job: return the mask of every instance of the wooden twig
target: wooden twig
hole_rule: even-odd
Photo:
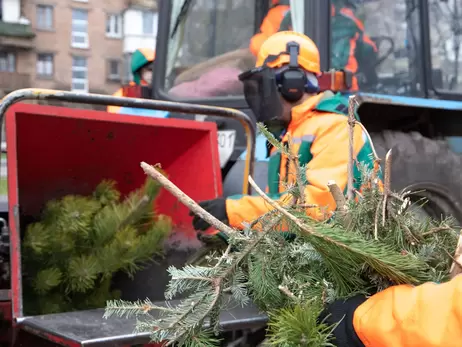
[[[349,154],[347,170],[348,175],[347,198],[348,200],[352,200],[354,197],[354,183],[353,185],[354,179],[353,174],[354,168],[353,170],[354,162],[354,129],[356,122],[354,114],[355,104],[355,95],[349,97],[348,121],[349,129]]]
[[[345,211],[346,201],[344,196],[342,192],[339,187],[334,180],[329,180],[331,181],[328,181],[327,185],[331,194],[335,201],[336,205],[336,210],[339,211],[343,212]]]
[[[347,210],[346,201],[344,195],[334,180],[330,180],[327,184],[329,190],[335,201],[336,205],[336,210],[340,218],[341,224],[347,229],[350,227],[352,219]]]
[[[289,297],[289,298],[296,299],[296,296],[285,286],[279,285],[278,289],[283,293]]]
[[[315,204],[297,204],[296,207],[299,208],[307,209],[312,208],[319,208],[319,205]]]
[[[370,135],[365,127],[362,123],[355,120],[355,123],[361,127],[367,138],[370,145],[371,145],[371,149],[374,157],[374,162],[376,162],[379,166],[381,161],[381,160],[378,156],[371,138]],[[357,103],[357,101],[354,102]]]
[[[264,192],[261,189],[255,182],[249,174],[249,183],[262,198],[274,208],[279,211],[279,212],[290,220],[296,225],[304,232],[308,234],[313,235],[320,236],[313,228],[303,224],[299,219],[290,213],[285,209],[277,202],[272,199]],[[326,240],[333,242],[342,247],[346,247],[346,246],[337,242],[326,236],[321,236]]]
[[[290,134],[287,134],[288,138],[288,148],[290,155],[289,159],[293,162],[295,170],[296,179],[297,185],[299,192],[299,198],[300,196],[298,203],[300,204],[304,204],[305,202],[305,185],[302,179],[301,173],[300,170],[299,159],[298,155],[295,154],[292,147],[293,143],[292,142],[292,138]],[[285,174],[288,175],[288,173]]]
[[[378,227],[379,221],[380,207],[383,202],[384,198],[385,197],[382,197],[376,208],[374,219],[374,239],[377,240],[378,240]]]
[[[424,237],[443,231],[452,230],[453,228],[446,226],[442,227],[439,227],[433,228],[426,232],[421,234],[422,237]]]
[[[390,195],[391,189],[391,167],[392,153],[392,149],[391,149],[387,152],[385,162],[384,187],[384,191],[382,213],[382,227],[386,226],[385,225],[386,218],[387,212],[388,196]]]
[[[361,199],[365,198],[364,197],[356,188],[354,191],[355,195],[359,197]]]
[[[193,200],[185,194],[174,184],[153,166],[148,164],[144,162],[141,162],[140,165],[146,174],[148,175],[158,182],[167,190],[173,195],[183,204],[187,207],[193,212],[198,215],[216,229],[223,232],[227,234],[231,234],[235,233],[235,230],[220,221],[201,207]]]
[[[453,278],[461,273],[462,273],[462,232],[459,237],[458,243],[456,248],[454,257],[451,256],[453,262],[450,269],[450,278]]]

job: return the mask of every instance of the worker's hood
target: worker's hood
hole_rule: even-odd
[[[133,75],[133,79],[136,84],[140,86],[142,78],[140,72],[141,68],[153,62],[155,58],[155,54],[154,50],[143,48],[136,50],[133,54],[131,58],[131,70]]]

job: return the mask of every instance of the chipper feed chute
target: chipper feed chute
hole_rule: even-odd
[[[141,161],[160,163],[171,180],[182,190],[196,201],[218,197],[222,192],[222,186],[217,141],[216,123],[145,117],[138,117],[78,109],[27,104],[11,105],[18,101],[29,99],[56,100],[92,104],[126,106],[196,114],[206,114],[234,118],[240,121],[248,135],[248,163],[245,177],[252,173],[252,166],[255,130],[254,125],[245,114],[231,109],[149,100],[31,89],[17,91],[4,98],[0,108],[1,121],[5,118],[8,167],[8,194],[11,253],[11,289],[13,324],[19,333],[16,338],[16,344],[20,343],[24,331],[63,346],[123,346],[149,342],[149,335],[134,335],[133,330],[136,322],[124,319],[103,319],[104,309],[72,312],[38,316],[26,316],[23,310],[23,290],[21,266],[21,241],[27,224],[38,219],[46,201],[70,194],[90,194],[102,179],[112,179],[118,182],[118,190],[125,194],[141,186],[146,177],[139,165]],[[171,217],[182,242],[182,250],[172,249],[167,254],[166,260],[154,265],[137,275],[133,281],[123,278],[116,283],[128,300],[149,298],[158,301],[163,301],[163,293],[168,282],[166,267],[170,265],[181,266],[193,250],[200,246],[191,227],[191,218],[188,210],[166,191],[162,191],[156,202],[157,211]],[[238,309],[222,313],[222,322],[224,327],[231,330],[261,325],[265,318],[252,308]],[[248,191],[248,182],[244,181],[244,192]],[[34,340],[36,346],[42,345]]]

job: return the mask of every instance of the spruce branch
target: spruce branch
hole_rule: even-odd
[[[317,320],[324,305],[340,298],[350,297],[357,294],[373,294],[395,284],[419,284],[429,281],[443,281],[448,278],[451,264],[462,265],[446,251],[455,249],[459,235],[454,232],[450,219],[442,221],[418,219],[410,208],[409,192],[397,194],[387,189],[386,209],[384,213],[384,193],[379,189],[377,181],[377,157],[373,168],[356,162],[352,163],[358,166],[363,184],[361,195],[353,191],[360,199],[346,199],[333,181],[328,186],[337,206],[337,213],[326,215],[326,220],[313,220],[302,208],[323,208],[307,201],[300,203],[299,182],[287,187],[286,195],[292,199],[274,201],[257,186],[251,176],[248,181],[271,208],[265,215],[245,224],[243,231],[230,234],[229,246],[223,251],[210,253],[201,266],[186,266],[181,269],[170,268],[171,279],[165,296],[169,299],[182,292],[189,295],[176,306],[166,304],[170,311],[158,309],[158,316],[149,314],[148,306],[131,307],[126,303],[122,307],[138,317],[137,330],[151,333],[154,341],[193,347],[217,345],[217,340],[212,336],[219,331],[219,311],[226,308],[230,299],[243,305],[251,300],[270,317],[268,343],[274,346],[330,346],[332,329]],[[302,177],[300,164],[291,157],[291,144],[286,148],[273,137],[270,142],[292,161],[291,166],[299,167],[297,177]],[[388,217],[383,224],[380,219],[385,213]],[[344,221],[343,216],[349,220],[348,226]]]
[[[263,134],[271,145],[276,148],[283,154],[290,158],[291,154],[287,147],[283,145],[280,141],[275,138],[274,136],[267,128],[263,123],[257,123],[257,127],[259,132]]]
[[[400,256],[385,247],[381,247],[377,245],[362,243],[359,239],[355,239],[357,245],[348,244],[347,240],[333,239],[339,236],[334,233],[328,236],[326,232],[322,234],[318,232],[314,228],[304,224],[296,217],[283,208],[276,202],[267,196],[256,184],[249,175],[249,182],[252,186],[263,198],[266,202],[278,210],[283,215],[296,225],[304,234],[316,238],[311,242],[321,241],[321,244],[314,245],[315,248],[322,249],[329,245],[334,248],[336,252],[341,250],[346,251],[353,263],[350,268],[355,268],[355,264],[365,263],[378,273],[388,278],[396,284],[409,283],[417,283],[422,279],[428,279],[428,275],[426,274],[427,268],[424,263],[421,263],[415,259],[408,257],[409,262],[400,267]],[[415,267],[412,275],[409,269],[411,262]],[[349,236],[352,242],[354,236]],[[343,276],[344,280],[349,280]]]
[[[159,171],[156,168],[156,166],[152,166],[144,162],[141,162],[140,165],[146,174],[148,175],[158,182],[167,190],[173,195],[182,203],[192,211],[206,221],[216,229],[230,235],[235,233],[235,230],[226,225],[202,208],[193,200],[185,194],[174,184]]]

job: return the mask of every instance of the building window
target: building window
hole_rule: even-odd
[[[37,75],[43,77],[52,77],[54,68],[53,66],[54,64],[54,58],[53,54],[49,54],[41,53],[37,55],[37,64],[36,62]]]
[[[88,25],[88,11],[80,9],[72,9],[72,29],[71,46],[77,48],[89,48]]]
[[[0,52],[0,72],[15,72],[16,70],[16,57],[14,53],[8,52]]]
[[[38,29],[50,30],[53,29],[53,7],[48,5],[37,5],[36,12],[36,25]]]
[[[115,81],[120,81],[121,79],[122,71],[122,65],[120,60],[113,59],[109,59],[111,60],[108,60],[108,68],[107,66],[108,72],[107,74],[108,80]]]
[[[87,57],[80,57],[74,56],[72,59],[72,83],[71,90],[79,92],[88,92],[88,78]]]
[[[106,36],[111,37],[120,38],[122,35],[122,19],[121,15],[117,14],[107,14],[106,21]]]
[[[142,17],[142,22],[143,34],[148,35],[153,35],[154,33],[154,13],[152,12],[143,12]]]
[[[129,83],[132,79],[131,66],[131,61],[132,53],[125,53],[123,59],[123,63],[124,69],[123,67],[122,83],[127,84],[125,83]]]

